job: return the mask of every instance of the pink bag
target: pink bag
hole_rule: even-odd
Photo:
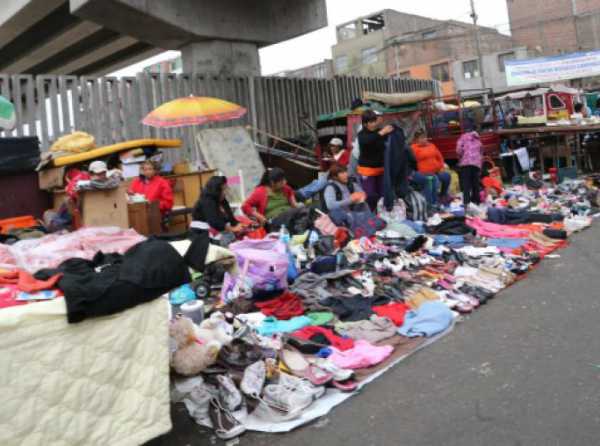
[[[239,265],[246,273],[246,277],[252,284],[252,290],[263,290],[286,289],[288,284],[287,281],[288,265],[289,261],[285,245],[276,238],[267,238],[260,240],[246,239],[229,245],[229,249],[234,252]]]
[[[322,235],[331,236],[335,235],[337,231],[338,227],[334,224],[328,215],[318,210],[319,216],[315,221],[314,225],[317,230],[319,230]]]

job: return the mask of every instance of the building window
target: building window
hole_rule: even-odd
[[[437,81],[446,82],[450,80],[448,63],[441,63],[443,64],[431,65],[431,75],[432,79]]]
[[[410,71],[402,71],[404,72],[400,72],[398,76],[399,79],[409,79],[411,78]]]
[[[429,31],[425,32],[422,33],[422,38],[426,40],[429,39],[435,38],[437,34],[437,33],[434,29],[433,31]]]
[[[549,97],[550,104],[550,108],[555,109],[562,109],[566,108],[566,105],[560,96],[559,96],[555,94],[550,94]]]
[[[479,67],[478,65],[478,61],[474,60],[471,61],[463,62],[463,68],[464,78],[467,79],[477,78],[480,77]]]
[[[345,56],[340,56],[336,58],[336,70],[338,73],[342,73],[348,70],[348,56],[344,55]]]
[[[367,64],[372,64],[377,62],[378,60],[378,54],[377,56],[378,50],[374,47],[370,47],[372,48],[367,48],[362,50],[362,63],[366,65]]]
[[[361,22],[362,27],[362,31],[364,35],[383,29],[385,26],[385,21],[383,15],[379,14],[381,15],[377,15],[367,18],[363,19]]]
[[[498,55],[498,64],[500,72],[505,72],[505,61],[515,59],[515,53],[513,52],[509,52],[511,53],[507,53]]]

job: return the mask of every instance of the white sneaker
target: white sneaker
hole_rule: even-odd
[[[351,378],[354,374],[354,370],[340,368],[331,361],[325,358],[314,358],[308,360],[317,367],[327,372],[332,374],[335,381],[345,381]]]
[[[279,380],[279,384],[290,390],[299,394],[307,395],[311,398],[311,402],[321,397],[325,392],[325,388],[322,386],[316,386],[306,379],[299,378],[295,376],[284,373],[281,373]]]

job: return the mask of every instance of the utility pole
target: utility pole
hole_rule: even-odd
[[[474,0],[470,0],[471,10],[471,16],[473,20],[474,30],[474,34],[476,50],[478,59],[479,71],[481,82],[481,86],[483,90],[486,86],[484,74],[483,59],[481,51],[480,37],[478,23],[477,24],[478,17],[476,13]]]

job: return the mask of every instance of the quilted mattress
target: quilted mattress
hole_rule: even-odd
[[[0,391],[3,401],[0,411],[0,444],[8,446],[43,445],[103,445],[120,446],[141,444],[170,430],[168,338],[168,302],[162,298],[112,316],[86,320],[78,324],[68,324],[66,320],[66,307],[63,299],[9,308],[0,309]]]

